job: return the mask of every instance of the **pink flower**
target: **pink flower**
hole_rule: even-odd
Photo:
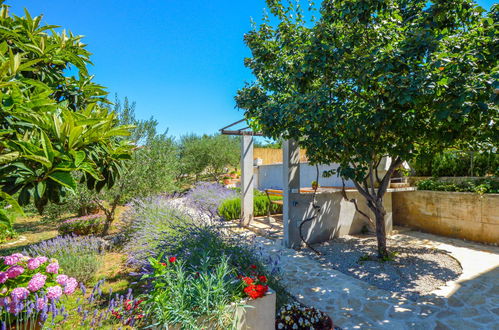
[[[48,258],[44,256],[41,256],[36,258],[40,263],[41,264],[42,264],[48,261]]]
[[[75,278],[69,278],[64,289],[64,294],[69,295],[73,294],[76,289],[78,285],[78,283]]]
[[[45,308],[46,304],[46,303],[45,299],[41,298],[38,298],[36,302],[36,309],[39,311],[43,310]]]
[[[24,272],[24,268],[20,266],[11,266],[7,271],[7,275],[9,279],[11,279],[15,278],[20,275]]]
[[[30,281],[29,280],[28,287],[29,291],[34,292],[35,292],[41,289],[45,284],[47,276],[40,273],[38,273],[34,275]]]
[[[37,258],[32,258],[28,260],[27,264],[27,268],[31,270],[37,269],[41,264],[40,260]]]
[[[2,284],[6,282],[8,278],[8,276],[6,272],[0,272],[0,284]]]
[[[13,289],[11,292],[11,297],[15,300],[23,300],[27,298],[29,296],[30,292],[26,288],[22,287],[20,287]]]
[[[67,282],[69,277],[67,275],[61,274],[56,277],[56,281],[59,285],[63,286],[66,285],[66,281]]]
[[[46,272],[54,274],[57,274],[59,269],[59,264],[56,262],[51,262],[46,268]]]
[[[7,265],[11,266],[15,265],[19,262],[21,258],[20,257],[15,255],[10,255],[12,256],[8,256],[4,257],[4,264]]]
[[[57,286],[48,287],[47,289],[47,293],[46,295],[48,299],[57,299],[61,297],[62,293],[62,289],[61,287],[57,285]]]

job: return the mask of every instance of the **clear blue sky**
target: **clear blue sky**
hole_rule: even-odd
[[[243,34],[251,29],[250,18],[260,20],[265,4],[264,0],[86,0],[12,0],[7,2],[14,14],[23,16],[23,9],[27,8],[32,15],[44,14],[44,23],[59,25],[77,34],[84,35],[88,48],[93,54],[92,59],[94,66],[91,70],[96,82],[106,86],[111,94],[118,93],[120,97],[126,96],[137,103],[137,115],[141,118],[156,117],[160,130],[169,129],[170,134],[177,136],[187,133],[215,133],[219,128],[242,118],[242,111],[235,109],[234,96],[237,90],[253,77],[245,67],[242,60],[250,54],[243,42]],[[493,4],[494,0],[478,0],[479,4],[488,9]]]

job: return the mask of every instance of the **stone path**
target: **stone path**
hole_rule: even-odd
[[[415,301],[408,300],[394,293],[379,289],[364,282],[327,267],[298,251],[282,247],[281,241],[258,236],[254,239],[261,247],[263,253],[269,255],[280,255],[281,267],[285,283],[292,294],[305,304],[313,306],[328,313],[337,325],[345,329],[499,329],[499,248],[464,241],[411,231],[407,231],[402,234],[395,234],[392,238],[406,243],[447,250],[460,262],[463,268],[463,273],[458,280],[448,283],[443,287]]]

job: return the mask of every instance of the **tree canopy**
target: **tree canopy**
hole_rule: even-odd
[[[469,0],[382,0],[378,1],[356,0],[323,1],[319,8],[311,7],[311,11],[318,10],[318,19],[307,19],[310,15],[294,2],[287,4],[277,0],[268,0],[267,4],[274,18],[265,17],[264,22],[245,35],[245,41],[253,55],[244,62],[252,71],[257,80],[239,91],[236,97],[238,107],[245,109],[246,117],[259,129],[272,138],[296,139],[307,151],[307,156],[313,163],[339,163],[338,175],[352,180],[375,214],[380,256],[386,256],[383,219],[385,212],[382,203],[392,172],[405,161],[413,158],[423,146],[438,151],[451,146],[466,145],[479,145],[483,148],[497,146],[499,135],[497,124],[499,119],[498,100],[498,68],[499,48],[498,35],[499,7],[495,4],[489,13]],[[387,156],[392,158],[391,166],[385,176],[380,179],[376,173],[379,162]]]
[[[101,189],[105,185],[112,186],[118,176],[125,160],[130,158],[132,146],[127,140],[119,138],[130,134],[131,126],[118,126],[115,114],[102,104],[108,103],[104,88],[92,82],[86,67],[90,62],[90,55],[80,37],[66,32],[57,33],[55,25],[41,25],[42,16],[32,17],[26,10],[24,18],[9,15],[7,6],[2,5],[0,12],[0,183],[4,199],[16,194],[19,204],[25,205],[33,201],[40,212],[48,202],[60,203],[69,192],[73,192],[77,184],[71,173],[77,171],[84,173],[83,179],[93,188]],[[69,70],[77,71],[78,77],[68,75]]]

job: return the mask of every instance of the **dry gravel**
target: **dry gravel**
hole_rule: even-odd
[[[372,260],[376,254],[377,246],[375,237],[347,236],[312,246],[323,254],[319,256],[308,249],[304,250],[320,262],[346,274],[369,283],[381,289],[399,293],[409,299],[414,300],[444,285],[448,281],[457,279],[462,272],[459,262],[444,251],[440,250],[414,246],[406,246],[387,238],[388,250],[396,253],[392,261],[381,262],[376,260],[362,261],[363,257],[370,256]]]

